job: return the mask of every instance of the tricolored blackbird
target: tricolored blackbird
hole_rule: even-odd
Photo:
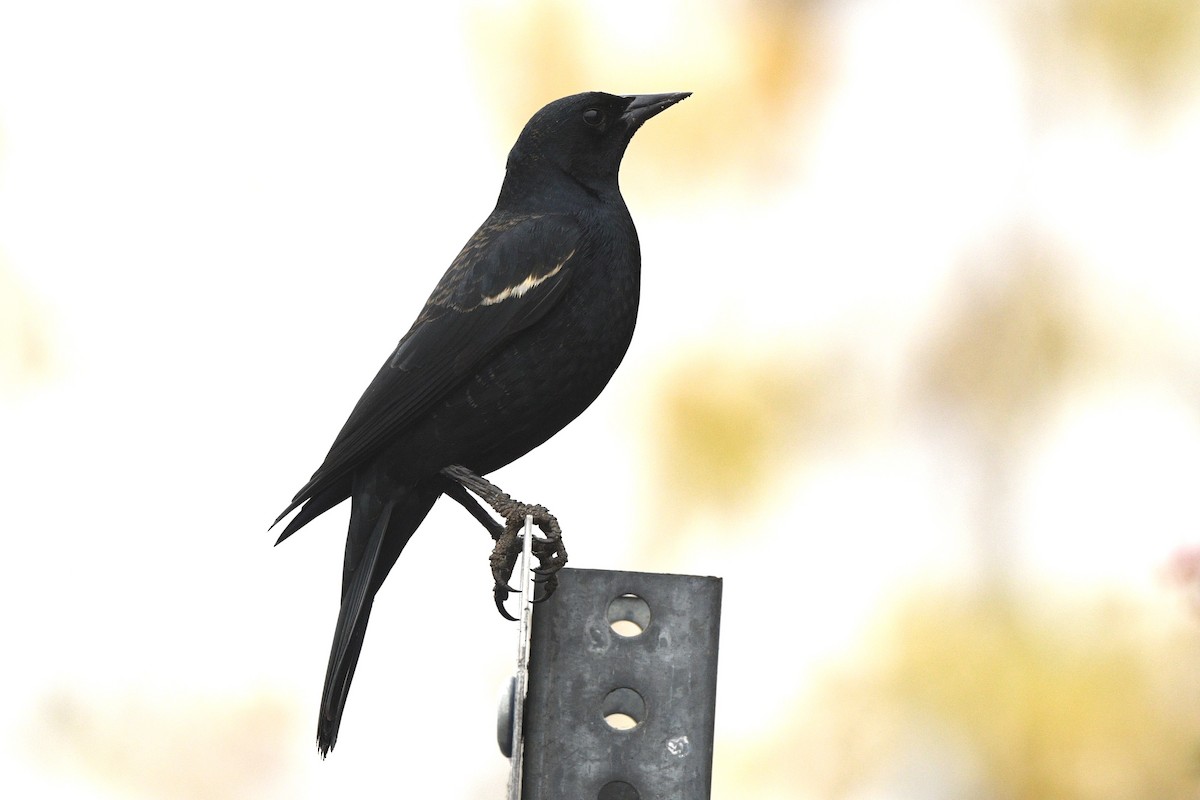
[[[513,461],[549,439],[588,407],[610,380],[630,345],[639,304],[640,254],[637,233],[618,186],[618,170],[627,145],[642,123],[689,95],[685,93],[624,96],[589,91],[554,101],[531,117],[508,156],[506,175],[494,210],[454,259],[414,322],[363,394],[320,466],[276,522],[300,506],[279,541],[347,498],[352,499],[340,604],[321,705],[317,741],[322,756],[333,748],[375,595],[406,543],[443,492],[464,504],[486,523],[486,513],[443,470],[451,466],[481,476]]]

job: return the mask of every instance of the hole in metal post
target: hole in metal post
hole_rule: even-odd
[[[613,631],[623,637],[634,637],[643,633],[650,623],[651,615],[649,606],[643,598],[633,594],[624,594],[610,601],[607,610],[607,619]]]
[[[615,712],[605,716],[605,722],[612,728],[616,730],[629,730],[634,728],[639,724],[637,720],[630,716],[619,712]]]
[[[637,727],[645,717],[646,708],[644,700],[640,694],[633,689],[622,687],[609,692],[604,699],[601,712],[606,723],[615,730],[627,730]]]
[[[640,800],[640,795],[636,789],[631,785],[623,781],[611,781],[603,786],[597,795],[597,800]]]

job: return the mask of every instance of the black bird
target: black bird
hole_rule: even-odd
[[[590,405],[613,376],[631,341],[639,302],[640,254],[637,233],[618,186],[618,170],[627,145],[641,124],[691,93],[621,96],[589,91],[549,103],[529,120],[511,151],[496,207],[453,261],[414,322],[366,390],[335,439],[323,463],[278,519],[303,506],[282,532],[279,542],[349,496],[351,505],[340,609],[321,702],[317,741],[322,756],[333,748],[374,597],[403,548],[443,492],[469,507],[479,519],[499,528],[442,470],[455,465],[481,476],[513,461],[549,439]]]

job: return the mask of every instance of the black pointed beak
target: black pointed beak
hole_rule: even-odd
[[[691,92],[682,92],[680,93],[654,94],[626,96],[630,103],[622,115],[622,119],[628,121],[634,129],[641,126],[644,122],[673,105],[690,96]]]

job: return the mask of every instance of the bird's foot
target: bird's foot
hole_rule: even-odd
[[[543,586],[544,592],[541,596],[535,598],[533,602],[540,602],[548,598],[557,587],[557,572],[566,565],[568,557],[563,540],[561,528],[556,518],[541,506],[533,506],[534,521],[544,533],[544,538],[535,538],[532,544],[533,555],[538,559],[539,565],[534,571],[536,573],[535,582]]]
[[[443,475],[464,489],[468,489],[486,502],[504,521],[503,529],[493,534],[496,543],[489,559],[494,582],[494,597],[498,612],[507,619],[516,620],[505,608],[504,604],[510,594],[516,591],[509,583],[522,550],[522,531],[527,516],[531,516],[543,535],[532,540],[531,549],[539,565],[534,571],[535,595],[531,602],[541,602],[549,598],[557,588],[557,573],[567,562],[567,552],[563,543],[562,530],[557,520],[544,506],[521,503],[485,479],[458,465],[442,469]],[[454,498],[465,505],[462,498],[451,494]]]
[[[508,585],[522,547],[517,533],[521,528],[511,525],[505,525],[505,529],[497,540],[490,557],[490,562],[494,583],[493,591],[496,608],[503,617],[513,621],[517,620],[505,609],[505,602],[510,594],[517,590]]]
[[[567,554],[562,538],[561,528],[557,520],[544,506],[526,504],[513,501],[505,495],[507,502],[500,501],[504,509],[496,508],[506,519],[505,530],[497,540],[490,559],[494,581],[494,597],[498,611],[507,618],[514,619],[503,606],[510,594],[517,590],[508,585],[523,546],[521,534],[527,515],[531,517],[544,536],[532,538],[531,549],[538,562],[534,578],[535,594],[531,602],[541,602],[549,598],[557,588],[557,573],[567,562]]]

